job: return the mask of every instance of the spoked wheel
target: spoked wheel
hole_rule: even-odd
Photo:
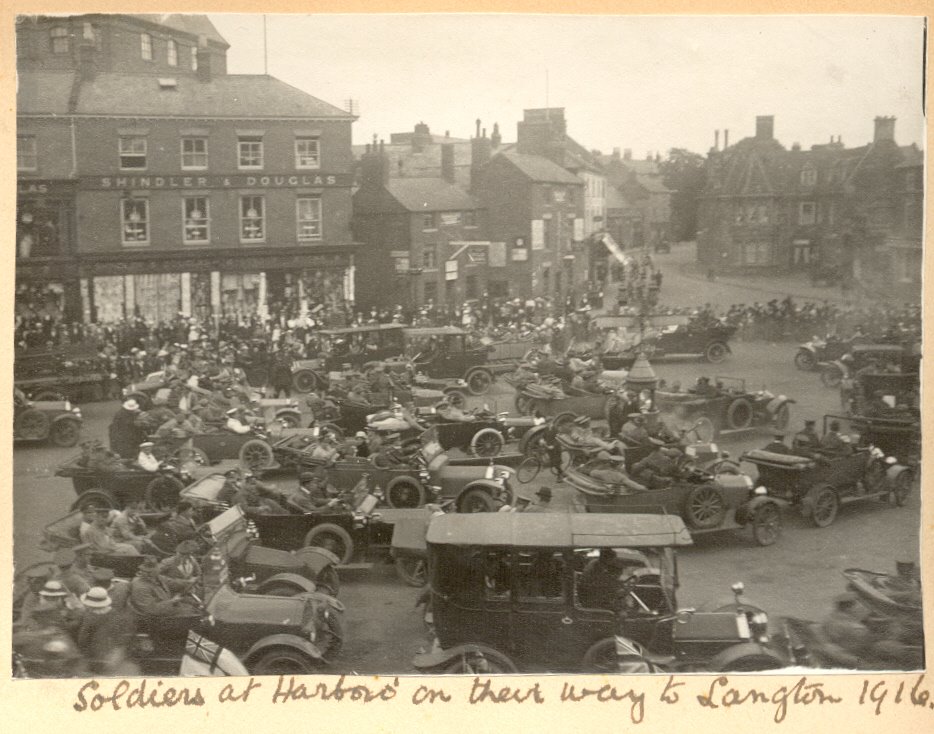
[[[728,347],[723,342],[713,342],[707,346],[705,356],[708,362],[715,364],[723,362],[726,358],[728,354]]]
[[[283,428],[290,429],[299,428],[301,425],[301,415],[293,412],[285,412],[276,416],[276,420]]]
[[[824,369],[821,373],[821,381],[824,386],[830,388],[836,388],[840,386],[843,376],[842,372],[836,367],[831,367]]]
[[[60,420],[52,425],[49,432],[49,439],[55,446],[62,447],[71,447],[77,444],[80,434],[80,424],[75,420]]]
[[[269,467],[274,463],[274,457],[272,449],[265,441],[258,439],[252,439],[242,444],[239,454],[239,458],[242,465],[251,472]]]
[[[390,507],[397,508],[416,508],[421,506],[425,501],[425,492],[421,485],[413,479],[401,478],[390,484],[386,491],[386,499]]]
[[[323,523],[312,528],[305,537],[304,545],[323,548],[332,552],[339,558],[342,565],[349,563],[353,556],[354,545],[351,536],[344,528],[332,523]]]
[[[488,391],[492,383],[492,377],[490,373],[485,370],[478,369],[468,375],[467,380],[468,389],[474,395],[483,395]]]
[[[542,460],[536,455],[529,455],[518,465],[516,476],[519,482],[525,484],[534,480],[539,473],[542,467]]]
[[[752,528],[753,536],[757,544],[761,546],[768,546],[774,544],[780,536],[782,527],[780,514],[777,507],[772,504],[765,504],[757,509],[752,521]]]
[[[466,396],[461,390],[449,390],[444,393],[447,397],[451,405],[457,408],[462,409],[466,406]]]
[[[799,350],[795,356],[794,363],[798,370],[805,371],[811,371],[816,367],[816,362],[813,354],[805,350]]]
[[[400,557],[395,559],[395,568],[398,576],[408,585],[415,587],[424,587],[427,583],[427,563],[424,559]]]
[[[712,484],[705,484],[693,488],[686,498],[684,508],[686,518],[691,527],[698,529],[710,529],[719,527],[722,523],[726,513],[726,507],[724,499],[718,487]]]
[[[519,671],[509,658],[493,650],[465,650],[456,658],[450,662],[443,672],[447,674],[477,675],[511,673],[515,673]]]
[[[815,494],[811,519],[814,525],[821,528],[826,527],[833,523],[837,514],[839,507],[839,498],[835,490],[829,487],[823,487]]]
[[[494,428],[484,428],[477,432],[471,440],[470,445],[472,452],[478,456],[490,457],[495,456],[500,453],[504,445],[504,440],[502,434]]]
[[[317,378],[313,371],[307,370],[303,370],[294,374],[292,379],[295,390],[302,393],[309,393],[313,391],[317,385]]]

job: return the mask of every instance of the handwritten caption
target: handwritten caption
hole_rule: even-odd
[[[774,722],[783,723],[794,709],[855,703],[877,717],[893,708],[904,706],[934,711],[934,698],[926,688],[923,673],[911,681],[862,680],[855,693],[835,689],[835,681],[815,680],[802,676],[791,684],[780,684],[732,682],[727,676],[704,679],[670,676],[658,685],[641,688],[609,683],[595,687],[567,679],[547,679],[523,686],[512,685],[505,679],[474,676],[468,690],[447,688],[432,680],[430,685],[416,679],[382,678],[371,684],[350,683],[345,676],[321,681],[285,675],[270,679],[237,679],[206,695],[199,686],[181,686],[165,681],[90,680],[81,685],[72,704],[76,712],[115,711],[223,704],[228,705],[266,703],[280,706],[310,701],[359,703],[379,705],[400,702],[420,706],[439,706],[462,702],[479,706],[538,705],[553,701],[570,706],[587,702],[618,706],[634,725],[645,721],[653,707],[679,706],[704,710],[716,710],[758,706],[770,708]]]

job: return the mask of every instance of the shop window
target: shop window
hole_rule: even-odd
[[[147,138],[138,136],[120,136],[118,144],[118,149],[120,160],[120,170],[143,170],[147,168]]]
[[[799,215],[798,217],[799,225],[812,225],[816,223],[817,219],[817,208],[815,202],[799,202]]]
[[[35,136],[27,135],[17,136],[17,171],[36,171],[38,167],[37,160],[37,145]]]
[[[141,56],[143,60],[152,61],[153,59],[153,40],[151,35],[147,33],[142,33],[140,37],[141,41]]]
[[[320,197],[299,197],[296,202],[297,222],[297,239],[301,241],[318,240],[322,239],[322,216],[321,201]]]
[[[25,204],[21,202],[18,210],[16,238],[17,244],[16,257],[22,259],[37,257],[54,256],[63,254],[64,236],[63,228],[64,222],[64,215],[62,207],[53,202],[49,207],[31,202]]]
[[[57,54],[67,54],[70,50],[70,43],[69,32],[66,27],[58,26],[51,29],[50,33],[52,53]]]
[[[125,199],[121,201],[122,215],[122,243],[130,245],[149,244],[149,229],[148,225],[149,203],[147,199]]]
[[[167,43],[167,62],[169,66],[177,67],[178,63],[178,50],[177,43],[173,40],[169,39]]]
[[[206,138],[183,138],[181,142],[181,168],[187,170],[202,170],[207,168],[208,164],[208,142]]]
[[[238,166],[242,169],[261,169],[263,166],[264,151],[263,150],[263,141],[261,137],[252,136],[238,138]]]
[[[315,137],[300,137],[295,139],[295,165],[297,169],[318,169],[320,166],[320,148],[319,139]]]
[[[564,203],[567,198],[567,193],[565,189],[556,187],[552,191],[552,198],[555,203]]]
[[[185,243],[205,243],[210,241],[209,210],[209,199],[205,197],[185,197],[183,201],[183,238]]]
[[[257,242],[265,240],[265,229],[264,225],[265,215],[264,198],[260,196],[245,196],[240,198],[240,242]]]

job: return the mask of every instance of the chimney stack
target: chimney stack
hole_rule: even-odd
[[[414,151],[421,152],[434,141],[430,133],[429,126],[422,121],[415,125],[413,134],[411,138],[411,144]]]
[[[774,116],[756,116],[756,138],[760,140],[769,140],[773,139],[774,133]]]
[[[874,142],[887,141],[894,141],[895,137],[894,133],[896,118],[892,117],[877,116],[875,119],[875,125]]]
[[[726,150],[729,146],[729,130],[725,128],[724,133],[724,144],[723,149]]]
[[[715,131],[715,140],[714,149],[718,151],[720,150],[719,143],[720,134],[720,130],[718,129],[716,130]]]
[[[491,145],[494,150],[499,147],[502,141],[498,123],[494,123],[493,132],[491,138]]]
[[[632,159],[632,153],[631,149],[624,149],[623,154],[623,156],[624,160],[629,161]]]
[[[198,78],[205,83],[211,81],[212,75],[212,70],[211,65],[212,59],[212,55],[207,47],[199,47],[196,53],[198,69],[197,68]]]
[[[385,187],[389,181],[389,161],[384,149],[382,142],[377,146],[377,137],[374,133],[374,139],[372,144],[367,144],[365,153],[361,159],[361,188],[376,188]]]
[[[454,145],[451,143],[446,143],[441,145],[441,177],[450,184],[455,184],[455,174]]]
[[[93,40],[82,39],[78,47],[78,66],[80,78],[84,81],[89,81],[94,78],[96,71],[95,47]]]
[[[471,141],[471,175],[470,186],[472,191],[475,190],[479,183],[478,178],[480,169],[492,158],[492,147],[491,142],[486,136],[486,130],[484,129],[481,137],[481,119],[476,119],[476,136]]]
[[[621,152],[619,147],[614,147],[612,153],[612,158],[615,160],[619,160],[621,156]]]

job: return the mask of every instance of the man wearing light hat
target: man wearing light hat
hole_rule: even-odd
[[[159,564],[158,573],[163,584],[169,591],[177,593],[185,593],[191,590],[199,583],[201,576],[201,568],[196,556],[200,551],[200,544],[194,540],[184,540],[178,544],[175,554],[165,559]]]
[[[227,418],[225,424],[226,428],[236,434],[244,434],[249,433],[251,429],[244,416],[244,412],[242,408],[232,408],[226,412]]]
[[[87,611],[77,632],[76,640],[78,648],[84,655],[88,663],[89,671],[93,674],[110,674],[125,657],[125,649],[133,629],[128,618],[115,611],[107,589],[97,586],[92,588],[80,598]]]
[[[150,441],[145,441],[139,445],[139,452],[137,456],[136,462],[140,467],[146,471],[155,473],[160,469],[161,463],[153,454],[154,443]]]
[[[114,416],[109,428],[110,448],[124,459],[135,459],[138,453],[139,447],[145,438],[143,431],[137,424],[137,419],[140,413],[140,407],[135,399],[130,398],[124,401],[121,407]]]

